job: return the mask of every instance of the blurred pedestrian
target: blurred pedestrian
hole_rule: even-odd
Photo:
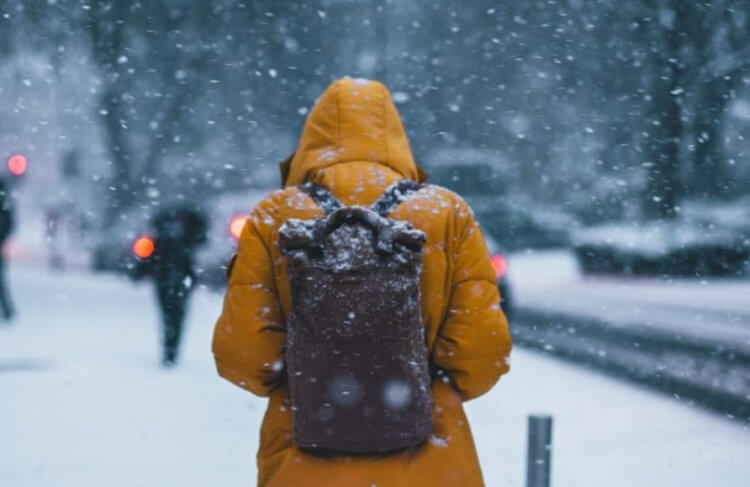
[[[213,350],[219,374],[248,391],[269,398],[257,452],[259,487],[303,485],[350,486],[482,486],[483,481],[473,439],[462,403],[488,391],[507,370],[511,341],[487,248],[470,208],[458,195],[440,187],[424,184],[426,176],[415,164],[403,126],[388,90],[379,82],[345,79],[337,81],[319,98],[307,119],[295,156],[282,165],[283,188],[260,202],[247,219],[230,273],[224,307],[214,330]]]
[[[196,249],[206,241],[207,222],[201,211],[185,206],[171,206],[158,212],[152,220],[154,232],[153,251],[150,256],[140,261],[134,269],[135,277],[150,276],[154,280],[157,300],[162,316],[162,363],[166,368],[176,364],[189,297],[195,283],[194,256]]]
[[[57,271],[63,270],[65,266],[65,262],[61,247],[60,234],[63,213],[59,205],[47,207],[45,214],[46,219],[45,232],[45,239],[48,245],[49,257],[48,264],[50,270]]]
[[[15,310],[9,294],[6,272],[5,252],[4,251],[6,241],[14,229],[15,222],[13,202],[6,180],[0,179],[0,311],[3,317],[6,321],[10,321],[15,314]]]

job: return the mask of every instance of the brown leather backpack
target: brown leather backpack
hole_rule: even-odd
[[[419,445],[432,431],[430,379],[420,304],[420,280],[422,248],[426,235],[406,222],[388,219],[387,215],[420,186],[413,181],[403,180],[393,184],[371,208],[342,206],[325,187],[309,183],[299,187],[319,204],[326,214],[323,218],[311,220],[290,219],[280,229],[279,247],[288,259],[288,270],[292,299],[292,308],[287,325],[286,360],[289,388],[292,405],[294,440],[300,448],[356,453],[381,453]]]

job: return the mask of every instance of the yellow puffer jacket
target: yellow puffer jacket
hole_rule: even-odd
[[[285,173],[285,188],[268,196],[253,210],[241,236],[222,311],[215,328],[213,350],[220,375],[246,390],[270,399],[263,422],[258,455],[258,485],[264,487],[481,486],[483,482],[469,425],[461,402],[482,395],[509,369],[508,360],[511,344],[507,322],[499,306],[499,296],[486,246],[470,209],[458,195],[430,184],[399,206],[389,217],[410,222],[426,233],[421,280],[421,308],[430,360],[448,374],[432,382],[434,432],[420,448],[390,455],[318,457],[298,450],[292,440],[292,421],[284,368],[285,324],[291,305],[285,258],[277,247],[278,229],[288,218],[311,219],[324,215],[317,205],[295,186],[310,180],[325,186],[344,204],[368,206],[376,200],[393,181],[406,178],[420,180],[421,174],[413,160],[406,135],[388,90],[379,82],[345,79],[333,83],[316,103],[307,120],[298,148]]]

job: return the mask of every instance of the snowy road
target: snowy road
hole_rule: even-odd
[[[603,370],[652,387],[668,395],[679,394],[715,411],[750,421],[750,300],[750,279],[653,279],[618,277],[585,277],[579,272],[572,251],[543,251],[516,254],[511,257],[511,280],[516,311],[514,335],[518,343]]]
[[[584,277],[580,273],[572,253],[565,251],[523,253],[511,256],[510,277],[517,306],[538,310],[601,319],[623,327],[651,327],[668,333],[689,336],[701,340],[724,343],[750,351],[750,279],[728,279],[701,280],[697,279],[677,279],[673,280],[602,277]]]
[[[134,286],[115,278],[80,275],[54,276],[31,269],[19,269],[11,274],[20,317],[11,327],[0,325],[0,487],[129,486],[254,486],[254,457],[264,402],[216,378],[210,354],[210,333],[221,302],[218,296],[205,292],[198,293],[192,304],[182,365],[176,370],[163,371],[158,366],[156,315],[148,286]],[[491,393],[467,405],[488,486],[522,486],[524,481],[525,419],[528,413],[543,412],[554,414],[553,486],[747,486],[750,480],[750,431],[742,425],[611,379],[518,349],[513,352],[513,370]]]

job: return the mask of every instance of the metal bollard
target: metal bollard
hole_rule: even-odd
[[[528,419],[528,447],[527,470],[527,487],[550,487],[550,476],[552,440],[552,416],[531,415]]]

